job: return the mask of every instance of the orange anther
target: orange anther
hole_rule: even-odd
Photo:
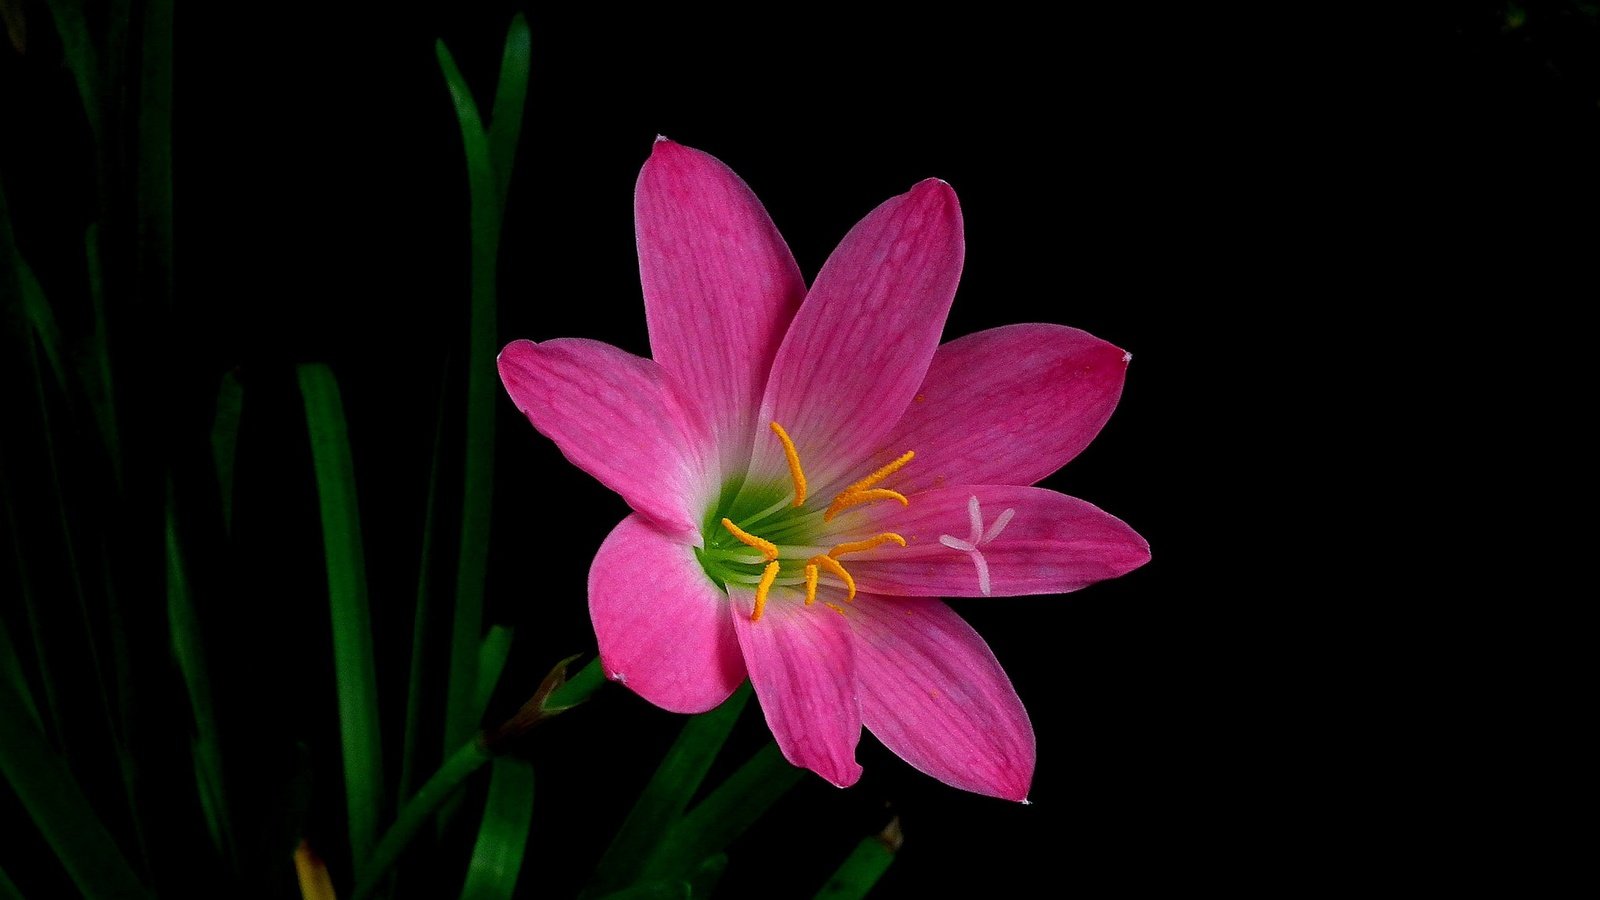
[[[780,565],[776,560],[767,564],[756,590],[753,611],[751,615],[751,622],[758,622],[762,617],[769,592],[779,571]]]
[[[779,554],[777,546],[772,542],[748,533],[736,525],[729,519],[725,517],[721,520],[722,526],[727,530],[739,541],[762,552],[764,559],[771,561],[777,560]]]

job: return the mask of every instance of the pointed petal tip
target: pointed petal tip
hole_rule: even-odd
[[[536,346],[536,342],[526,339],[519,339],[510,342],[504,346],[496,357],[497,365],[504,366],[508,356],[514,357],[527,350]]]
[[[917,197],[940,197],[947,198],[952,203],[956,202],[956,193],[951,185],[942,179],[934,177],[930,177],[922,180],[912,187],[908,194]]]
[[[696,153],[693,149],[683,145],[662,134],[657,134],[652,143],[650,159],[655,160],[663,157],[670,158]]]
[[[863,767],[858,764],[853,764],[853,768],[831,774],[812,769],[821,777],[836,788],[845,789],[852,787],[858,782],[863,773]]]

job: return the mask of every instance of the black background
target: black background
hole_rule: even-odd
[[[533,74],[500,258],[500,339],[584,336],[648,354],[631,229],[633,182],[658,132],[722,158],[762,197],[809,280],[846,229],[879,202],[930,175],[952,183],[964,207],[968,256],[947,336],[1023,320],[1079,326],[1134,353],[1122,404],[1096,443],[1046,483],[1121,516],[1152,543],[1146,568],[1072,596],[957,601],[956,607],[991,643],[1034,718],[1040,758],[1029,808],[960,793],[920,775],[864,736],[862,783],[843,793],[810,776],[732,850],[726,896],[809,896],[855,842],[898,814],[907,842],[876,896],[918,896],[969,886],[991,896],[1086,888],[1326,881],[1374,848],[1344,829],[1341,788],[1355,780],[1333,721],[1352,701],[1299,680],[1301,657],[1323,651],[1340,615],[1320,601],[1321,579],[1282,575],[1280,488],[1322,499],[1333,490],[1284,460],[1318,440],[1283,440],[1306,400],[1286,363],[1324,341],[1337,297],[1370,304],[1376,265],[1409,224],[1437,237],[1451,232],[1461,184],[1484,199],[1510,189],[1482,172],[1509,128],[1592,139],[1595,110],[1581,20],[1534,42],[1491,3],[1462,12],[1431,36],[1444,48],[1391,90],[1367,94],[1370,72],[1335,53],[1326,72],[1291,65],[1301,38],[1206,11],[1081,8],[1059,26],[982,8],[869,19],[854,11],[795,9],[780,19],[676,9],[531,9]],[[446,494],[458,464],[467,304],[467,187],[460,139],[431,45],[442,35],[486,107],[513,4],[319,9],[200,4],[179,11],[175,116],[177,314],[153,341],[151,365],[173,373],[174,392],[144,406],[180,456],[201,462],[217,379],[233,370],[246,386],[234,544],[202,565],[217,597],[207,619],[224,727],[263,846],[287,838],[283,789],[303,745],[314,773],[306,830],[339,872],[342,794],[316,501],[293,363],[326,360],[340,377],[357,466],[391,768],[398,739],[426,484],[441,402],[446,430]],[[490,717],[511,713],[557,658],[594,649],[583,588],[592,553],[626,507],[568,463],[504,402],[500,403],[488,615],[519,630],[515,653]],[[562,896],[577,889],[682,721],[611,687],[588,706],[535,732],[526,744],[540,777],[525,894]],[[6,136],[12,205],[68,229],[81,198],[13,174],[31,167],[68,176],[83,163],[71,124],[38,113],[60,131]],[[766,739],[753,705],[730,746],[735,759]],[[60,71],[13,96],[71,97]],[[291,890],[288,866],[261,877],[264,896]],[[460,883],[447,865],[415,877]],[[1387,193],[1399,219],[1371,204]],[[1471,251],[1440,236],[1447,257]]]

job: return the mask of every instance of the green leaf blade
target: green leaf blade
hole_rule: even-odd
[[[483,604],[493,492],[494,403],[497,390],[494,361],[497,341],[495,271],[501,221],[494,170],[486,137],[475,100],[443,40],[436,42],[438,60],[457,115],[467,162],[471,216],[471,277],[465,460],[459,558],[446,704],[445,753],[472,735],[480,724],[473,717],[475,695],[478,688],[477,661],[483,626]]]
[[[323,364],[302,364],[297,371],[304,400],[320,503],[331,614],[341,737],[351,844],[357,874],[361,873],[373,849],[383,794],[382,758],[372,632],[354,473],[346,422],[337,382],[331,370]]]
[[[481,720],[486,710],[506,664],[513,641],[514,631],[509,627],[494,624],[480,645],[478,672],[479,681],[475,695],[475,719]]]
[[[5,778],[79,890],[88,898],[146,898],[150,896],[90,804],[62,758],[53,751],[27,715],[25,703],[8,679],[0,679],[0,768],[0,775]]]
[[[530,28],[524,15],[518,12],[513,18],[507,34],[488,133],[491,163],[496,175],[497,196],[501,207],[505,204],[526,102],[531,56]]]
[[[775,743],[768,743],[676,824],[643,867],[643,880],[650,881],[685,876],[701,861],[723,850],[759,819],[779,799],[800,780],[805,772],[787,762]]]
[[[586,894],[592,896],[616,890],[635,881],[646,863],[683,814],[719,753],[751,694],[751,686],[746,682],[729,699],[712,711],[689,718],[643,791],[599,863]]]
[[[192,749],[197,787],[207,827],[215,847],[222,854],[229,855],[233,846],[219,733],[206,661],[204,637],[186,569],[178,532],[175,500],[169,483],[166,514],[167,605],[169,636],[180,674],[187,690],[196,731]]]
[[[531,827],[534,796],[534,772],[530,762],[510,757],[498,757],[494,760],[486,806],[462,894],[462,900],[509,900],[513,896],[527,847]]]
[[[493,756],[480,740],[474,739],[457,749],[402,807],[395,821],[383,835],[372,854],[370,864],[360,876],[351,900],[363,900],[374,893],[430,818],[454,795],[464,781],[490,760]]]

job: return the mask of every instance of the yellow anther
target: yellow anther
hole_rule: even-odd
[[[856,500],[855,497],[869,493],[874,486],[910,462],[915,456],[915,451],[907,451],[898,458],[844,489],[834,499],[825,513],[823,520],[827,521],[844,509],[867,500]],[[868,499],[888,499],[892,497],[908,503],[903,496],[893,492],[867,498]]]
[[[839,513],[851,507],[865,503],[885,499],[891,499],[899,501],[904,506],[909,506],[909,500],[901,493],[886,489],[871,489],[869,490],[842,494],[837,496],[824,515],[824,521],[829,521]]]
[[[874,548],[885,543],[896,543],[902,548],[906,546],[906,540],[898,534],[886,532],[864,540],[842,543],[834,547],[829,551],[828,556],[835,559],[846,554],[861,552]]]
[[[807,564],[804,568],[806,591],[806,605],[810,605],[815,602],[819,573],[819,567],[814,564]]]
[[[802,506],[806,497],[807,489],[807,484],[796,447],[791,439],[782,426],[778,422],[772,421],[770,427],[782,444],[794,486],[795,495],[792,506],[797,507]]]
[[[898,458],[882,467],[866,477],[846,488],[842,493],[846,494],[864,491],[872,487],[910,462],[915,456],[915,451],[907,451]]]
[[[780,565],[776,560],[768,563],[757,586],[754,601],[754,607],[750,618],[752,622],[758,622],[762,617],[769,592],[779,571]]]
[[[808,564],[825,569],[842,580],[847,588],[847,601],[853,601],[856,594],[856,586],[853,578],[835,558],[825,555],[818,555],[809,560]]]
[[[762,552],[764,559],[771,561],[777,560],[779,554],[777,546],[772,542],[748,533],[737,526],[729,519],[725,517],[721,521],[722,526],[732,534],[737,540]]]

